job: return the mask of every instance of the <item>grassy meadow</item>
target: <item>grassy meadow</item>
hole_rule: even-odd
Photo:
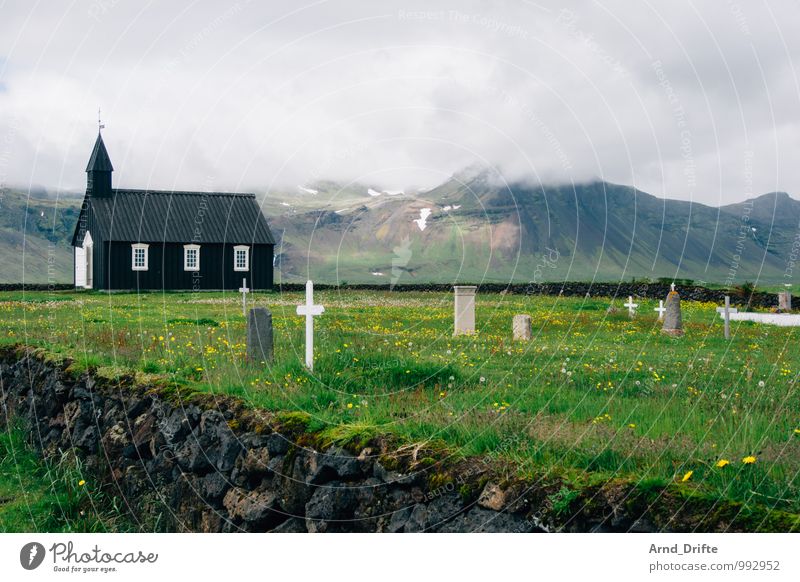
[[[301,411],[310,415],[314,426],[338,435],[392,434],[408,443],[441,443],[455,455],[490,455],[510,461],[521,475],[539,480],[556,476],[575,487],[616,478],[645,485],[668,484],[713,497],[800,513],[800,410],[798,330],[744,322],[732,324],[733,339],[725,342],[714,304],[683,302],[685,337],[676,339],[662,335],[653,309],[658,302],[642,300],[639,315],[632,321],[616,299],[617,313],[606,312],[612,300],[510,295],[477,295],[477,335],[452,338],[453,295],[432,293],[325,291],[315,295],[327,310],[316,321],[314,374],[302,367],[304,319],[295,314],[295,306],[304,300],[300,293],[252,295],[249,304],[268,306],[274,315],[276,352],[273,366],[245,364],[245,322],[238,293],[113,294],[25,292],[0,294],[1,342],[37,345],[75,358],[79,365],[163,375],[195,389],[240,396],[255,406],[277,411]],[[511,318],[521,312],[533,316],[533,342],[512,342]]]
[[[25,433],[22,427],[12,426],[6,432],[0,432],[0,533],[19,532],[45,532],[50,533],[135,531],[139,528],[126,519],[113,498],[109,497],[89,475],[85,474],[79,460],[66,454],[62,458],[44,462],[25,441]]]

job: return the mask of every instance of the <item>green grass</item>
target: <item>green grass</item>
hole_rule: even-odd
[[[610,299],[478,295],[477,336],[452,338],[452,297],[446,294],[325,291],[315,297],[327,310],[316,322],[316,361],[313,375],[303,367],[303,319],[294,314],[301,294],[254,294],[253,302],[271,308],[276,332],[276,362],[270,366],[245,364],[245,325],[238,294],[175,294],[0,293],[0,316],[5,324],[3,342],[39,345],[76,358],[73,368],[101,367],[106,374],[127,369],[164,376],[192,389],[239,396],[254,406],[276,411],[302,412],[306,421],[333,443],[360,443],[370,436],[389,433],[407,443],[443,443],[459,456],[484,455],[510,460],[523,477],[557,477],[578,485],[618,478],[641,484],[670,483],[686,492],[800,513],[800,410],[798,330],[745,323],[733,324],[734,339],[725,342],[715,305],[683,302],[686,337],[677,340],[662,335],[652,310],[658,302],[642,300],[638,318],[606,313]],[[511,317],[519,312],[533,317],[534,340],[526,344],[511,341]],[[566,490],[553,501],[567,507],[573,494]]]
[[[129,531],[131,527],[114,504],[113,500],[100,491],[99,486],[83,473],[80,463],[74,458],[64,457],[55,461],[45,462],[24,440],[25,431],[20,427],[12,427],[0,434],[0,532],[47,532],[51,533]]]

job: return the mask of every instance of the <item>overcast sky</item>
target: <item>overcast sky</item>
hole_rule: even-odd
[[[390,189],[433,186],[464,166],[479,163],[497,167],[508,179],[551,183],[599,178],[635,186],[657,195],[720,205],[778,189],[800,198],[800,83],[795,65],[800,54],[800,3],[721,0],[703,2],[621,1],[558,3],[484,1],[354,2],[304,0],[236,3],[111,0],[41,2],[0,0],[0,183],[83,189],[85,166],[97,132],[97,109],[100,105],[118,187],[254,190],[309,184],[318,179],[355,180]]]

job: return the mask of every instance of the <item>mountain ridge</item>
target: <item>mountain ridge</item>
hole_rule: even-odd
[[[468,168],[429,190],[388,191],[369,184],[322,181],[256,195],[277,239],[275,264],[283,281],[300,281],[310,277],[321,282],[379,283],[392,284],[435,282],[599,280],[608,281],[665,277],[732,284],[755,280],[768,283],[793,282],[793,260],[800,237],[800,202],[785,192],[769,192],[744,201],[716,207],[697,202],[656,197],[632,186],[599,181],[577,184],[545,185],[506,181],[492,171]],[[20,282],[23,265],[17,258],[25,248],[24,276],[28,282],[71,281],[72,258],[69,240],[80,203],[79,196],[51,197],[45,192],[32,199],[22,190],[4,189],[0,222],[0,256],[7,267],[0,282]]]

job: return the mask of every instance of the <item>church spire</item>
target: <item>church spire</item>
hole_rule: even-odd
[[[87,192],[93,197],[111,196],[111,176],[113,169],[109,156],[103,141],[102,136],[98,130],[98,135],[86,169],[87,175]]]

